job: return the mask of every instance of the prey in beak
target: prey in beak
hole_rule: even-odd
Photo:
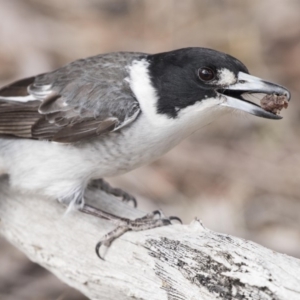
[[[237,83],[230,85],[224,89],[218,89],[217,92],[227,98],[221,105],[222,106],[233,108],[252,114],[256,116],[271,119],[281,119],[282,117],[278,115],[283,108],[287,108],[291,95],[288,90],[281,86],[261,79],[243,72],[239,72]],[[251,95],[255,95],[257,94],[265,94],[265,96],[261,98],[259,105],[246,99]]]

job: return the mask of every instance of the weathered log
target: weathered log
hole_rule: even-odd
[[[106,220],[102,220],[75,211],[64,217],[65,208],[57,202],[37,195],[21,193],[10,188],[6,177],[0,181],[0,232],[13,244],[22,251],[33,261],[43,266],[69,285],[79,290],[91,299],[109,300],[114,299],[143,299],[147,300],[180,299],[210,300],[217,299],[300,299],[300,260],[272,251],[252,242],[231,236],[214,232],[204,227],[198,219],[188,225],[174,225],[141,232],[129,232],[114,242],[106,256],[105,262],[96,257],[94,249],[96,243],[101,236],[113,228],[113,224]],[[143,215],[143,213],[91,187],[84,196],[88,202],[98,202],[98,206],[111,212],[132,218]]]

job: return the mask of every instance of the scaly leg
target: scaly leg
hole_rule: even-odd
[[[121,197],[122,199],[122,201],[127,203],[132,202],[134,207],[136,208],[137,206],[137,202],[134,196],[133,196],[119,188],[115,188],[110,186],[109,183],[108,183],[102,179],[97,179],[99,180],[94,180],[90,185],[92,186],[100,189],[108,194],[111,194],[117,197]]]
[[[79,211],[101,218],[113,221],[117,226],[116,228],[102,237],[96,246],[96,253],[99,258],[103,260],[106,252],[102,255],[100,254],[101,246],[106,247],[106,250],[108,249],[114,240],[121,236],[128,231],[141,231],[163,226],[170,225],[172,220],[178,220],[181,224],[181,220],[177,217],[173,217],[165,218],[159,210],[154,211],[140,218],[133,220],[128,219],[117,216],[94,207],[84,203],[83,207],[79,208]]]

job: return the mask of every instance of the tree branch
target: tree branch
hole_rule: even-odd
[[[77,212],[64,216],[65,208],[55,201],[28,194],[22,194],[11,189],[5,177],[0,182],[0,231],[7,239],[34,261],[48,269],[63,281],[80,291],[91,299],[109,300],[114,299],[149,299],[153,300],[172,299],[176,300],[195,299],[199,300],[214,299],[300,299],[300,260],[267,249],[252,242],[208,230],[197,219],[189,225],[175,225],[142,232],[129,232],[113,243],[104,262],[98,259],[94,250],[95,245],[99,238],[114,227],[109,221],[99,219]],[[101,199],[101,208],[123,216],[134,218],[144,214],[95,189],[89,189],[84,197],[90,202],[94,199]]]

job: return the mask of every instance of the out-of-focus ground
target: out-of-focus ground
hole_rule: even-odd
[[[288,110],[281,114],[285,117],[280,121],[271,121],[239,113],[226,116],[199,131],[169,153],[154,163],[110,181],[136,195],[143,210],[150,210],[160,207],[167,215],[178,215],[187,223],[197,216],[211,229],[250,239],[277,251],[300,257],[300,59],[300,0],[277,1],[267,0],[238,1],[154,0],[133,0],[129,1],[115,0],[54,0],[50,1],[34,0],[0,0],[0,84],[5,84],[15,79],[51,70],[75,59],[105,52],[127,50],[153,53],[188,46],[203,46],[226,52],[238,58],[246,64],[252,74],[284,85],[292,91],[292,100]],[[51,274],[31,262],[1,238],[0,243],[0,300],[51,300],[73,300],[86,299],[75,291],[61,283]]]

